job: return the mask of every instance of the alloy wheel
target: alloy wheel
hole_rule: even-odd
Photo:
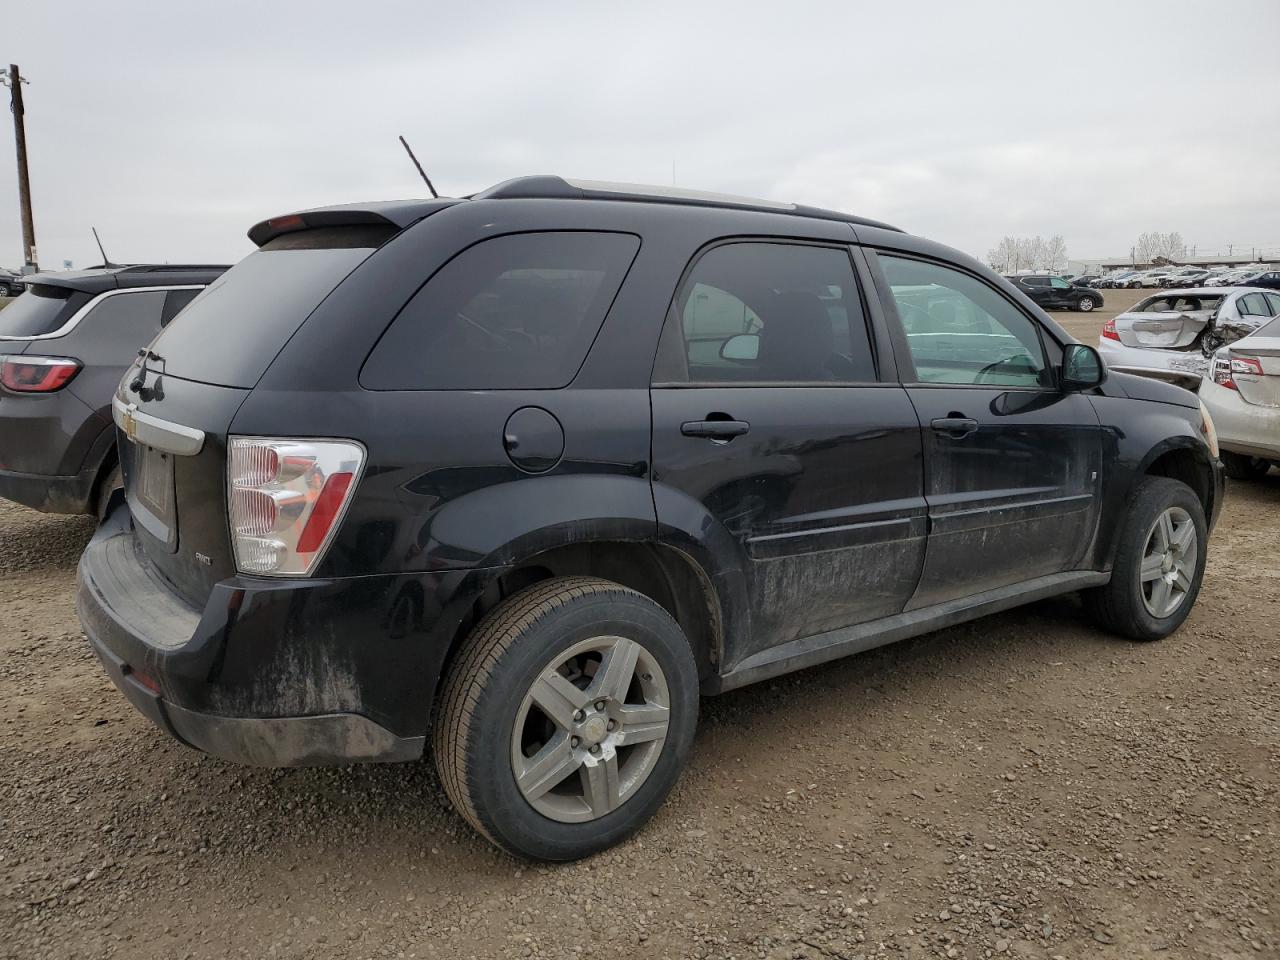
[[[1140,573],[1140,578],[1144,605],[1151,615],[1161,619],[1171,616],[1185,601],[1192,587],[1197,568],[1199,551],[1196,527],[1190,515],[1181,507],[1170,507],[1159,515],[1148,533]]]
[[[1083,312],[1091,312],[1094,308],[1094,301],[1088,297],[1083,297],[1079,302],[1079,309]]]
[[[512,734],[511,764],[515,782],[527,802],[541,814],[556,821],[572,823],[595,820],[615,810],[635,794],[652,773],[661,754],[670,721],[670,695],[665,675],[654,657],[634,640],[617,636],[602,636],[581,641],[549,662],[533,682],[517,712]]]

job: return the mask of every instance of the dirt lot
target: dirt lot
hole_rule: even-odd
[[[47,957],[864,957],[1280,957],[1280,598],[1280,475],[1259,484],[1233,485],[1212,548],[1203,594],[1186,627],[1166,642],[1142,646],[1106,637],[1081,622],[1074,599],[1050,601],[707,701],[691,767],[659,817],[630,844],[585,863],[547,868],[512,861],[475,838],[446,806],[429,763],[334,770],[259,771],[233,767],[171,743],[134,713],[104,678],[80,633],[73,606],[74,565],[91,524],[0,506],[0,957]],[[1109,311],[1061,318],[1089,343]],[[1132,302],[1136,293],[1107,293],[1108,308]]]

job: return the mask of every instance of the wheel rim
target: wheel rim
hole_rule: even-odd
[[[544,666],[525,696],[515,717],[511,746],[512,771],[519,790],[534,809],[552,820],[571,823],[595,820],[617,809],[635,794],[652,773],[661,754],[670,721],[670,693],[664,673],[654,657],[638,642],[613,635],[582,640]]]
[[[1172,615],[1184,604],[1192,587],[1198,563],[1198,538],[1194,522],[1186,511],[1178,507],[1171,507],[1159,515],[1150,530],[1146,541],[1140,575],[1144,604],[1152,616],[1162,619]]]
[[[1087,297],[1080,300],[1080,309],[1085,312],[1089,312],[1093,309],[1094,305],[1093,301]]]

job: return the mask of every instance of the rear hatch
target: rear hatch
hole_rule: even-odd
[[[147,558],[189,604],[202,606],[214,584],[236,573],[229,528],[226,490],[228,429],[241,404],[291,336],[329,293],[397,229],[390,223],[382,222],[293,230],[273,238],[210,285],[157,338],[123,378],[112,407],[120,434],[121,463],[127,502],[135,522],[135,534]]]
[[[1280,336],[1259,336],[1255,334],[1237,342],[1230,347],[1229,353],[1232,360],[1242,362],[1232,364],[1232,378],[1241,397],[1247,402],[1255,405],[1269,407],[1280,407]],[[1275,320],[1272,325],[1280,324],[1280,320]]]

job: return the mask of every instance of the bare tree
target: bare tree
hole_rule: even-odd
[[[988,253],[988,260],[994,269],[1000,272],[1012,273],[1023,270],[1056,271],[1065,268],[1067,253],[1066,244],[1061,235],[1056,234],[1047,242],[1041,236],[1027,237],[1004,236],[998,245]]]
[[[1181,234],[1177,232],[1161,233],[1157,231],[1149,231],[1141,234],[1135,245],[1135,260],[1140,263],[1151,263],[1157,257],[1165,257],[1171,259],[1180,259],[1186,257],[1186,246]]]
[[[993,269],[1002,273],[1011,273],[1019,269],[1018,260],[1019,255],[1018,242],[1014,237],[1006,235],[994,249],[989,252],[988,257],[989,262]]]
[[[1062,272],[1067,267],[1068,255],[1066,243],[1061,234],[1055,234],[1049,240],[1046,247],[1047,268],[1054,273]]]

